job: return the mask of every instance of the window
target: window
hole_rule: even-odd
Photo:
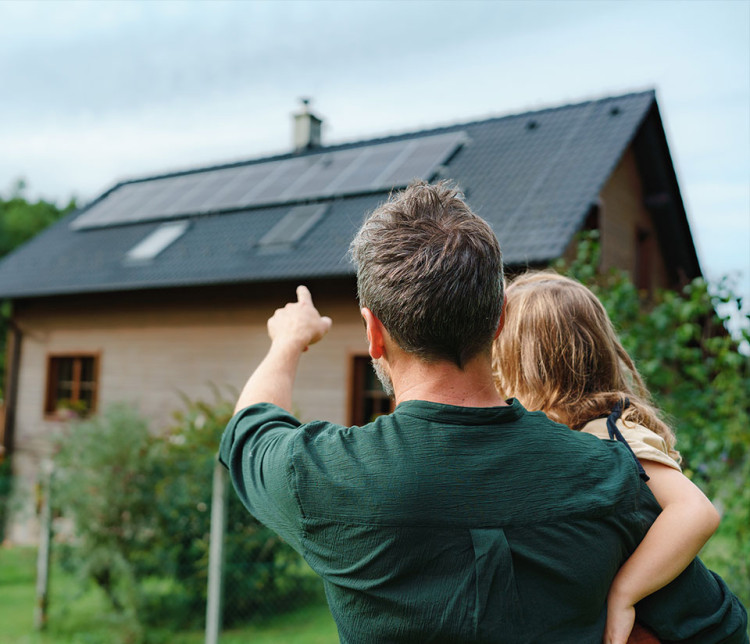
[[[393,409],[392,400],[388,397],[373,370],[369,356],[355,356],[353,361],[351,413],[350,424],[360,426],[364,425],[374,420],[377,416],[390,413]]]
[[[85,416],[94,411],[96,407],[98,372],[98,355],[51,355],[48,359],[47,384],[45,406],[45,415],[56,415],[68,412],[77,415]]]
[[[126,260],[130,262],[146,262],[153,259],[183,235],[187,230],[189,226],[189,221],[184,221],[171,222],[163,224],[150,233],[150,234],[127,252],[126,256]]]
[[[325,215],[328,209],[328,205],[313,204],[294,207],[279,220],[258,242],[258,246],[262,252],[267,253],[289,250]]]

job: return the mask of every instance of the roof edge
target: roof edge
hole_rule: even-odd
[[[212,165],[181,169],[150,175],[120,179],[101,195],[96,201],[117,188],[129,184],[219,170],[316,155],[358,147],[389,142],[394,140],[434,134],[504,119],[522,118],[535,114],[548,113],[610,100],[620,100],[636,96],[651,94],[655,101],[656,92],[654,88],[614,95],[607,95],[569,102],[561,105],[553,105],[522,111],[518,111],[464,121],[431,125],[419,130],[407,130],[378,135],[373,138],[349,140],[300,152],[289,152]]]

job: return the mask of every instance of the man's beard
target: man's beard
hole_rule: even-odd
[[[373,369],[377,377],[380,382],[385,393],[392,398],[394,397],[394,392],[392,380],[383,365],[381,359],[372,359],[372,363]]]

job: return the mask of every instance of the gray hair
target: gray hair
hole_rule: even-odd
[[[365,220],[350,246],[351,256],[357,267],[358,293],[360,306],[369,308],[400,347],[426,361],[447,360],[462,368],[471,359],[483,351],[489,352],[502,310],[503,296],[502,257],[498,241],[488,224],[470,210],[457,189],[446,181],[431,185],[424,182],[415,182],[380,206]]]

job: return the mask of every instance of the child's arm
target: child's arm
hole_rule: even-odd
[[[604,640],[604,644],[626,644],[635,620],[635,604],[643,598],[661,588],[673,580],[687,567],[719,525],[719,514],[702,492],[689,479],[672,467],[643,459],[642,464],[650,480],[647,484],[663,509],[637,548],[622,566],[614,579],[608,595],[608,609]]]

